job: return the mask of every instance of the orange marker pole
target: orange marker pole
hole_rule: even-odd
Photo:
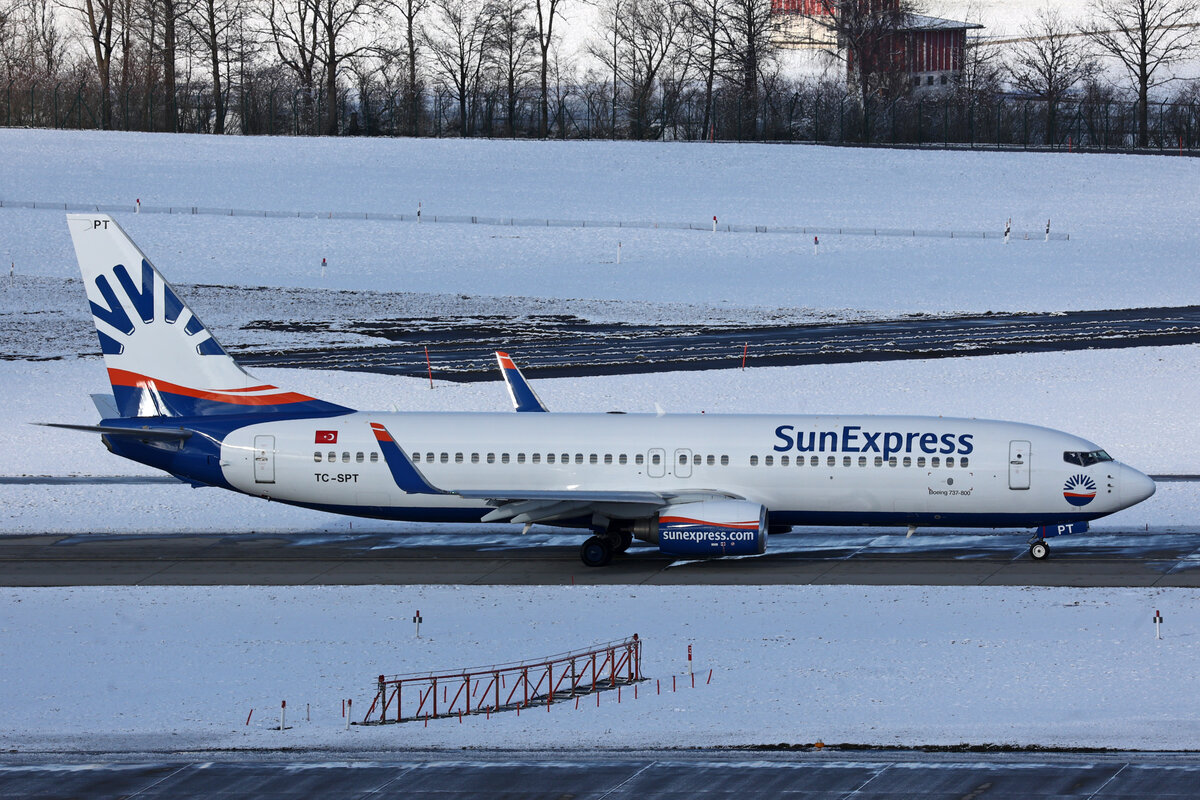
[[[427,366],[430,386],[430,390],[434,388],[433,384],[431,363],[428,351],[428,347],[425,345],[425,353],[427,361]]]

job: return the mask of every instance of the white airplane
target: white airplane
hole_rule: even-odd
[[[1045,536],[1086,531],[1087,523],[1151,497],[1156,485],[1145,474],[1114,460],[1093,442],[1065,433],[1022,423],[916,416],[512,413],[418,413],[361,411],[266,384],[241,369],[118,225],[105,214],[72,214],[67,218],[114,394],[97,398],[101,424],[59,426],[99,433],[111,452],[170,473],[197,486],[215,486],[294,505],[363,517],[430,522],[510,522],[578,527],[594,531],[580,549],[584,564],[602,567],[637,538],[674,557],[763,554],[770,533],[799,525],[906,526],[910,534],[919,527],[1034,528],[1030,554],[1040,560],[1050,552]],[[512,390],[515,408],[546,409],[522,378]]]

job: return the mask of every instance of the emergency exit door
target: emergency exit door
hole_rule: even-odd
[[[1010,489],[1017,490],[1026,490],[1030,488],[1030,441],[1010,441],[1009,474]]]
[[[274,461],[275,445],[275,437],[271,435],[256,435],[254,441],[254,474],[256,483],[275,483]]]

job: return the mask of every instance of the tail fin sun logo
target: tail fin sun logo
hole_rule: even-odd
[[[1081,507],[1086,505],[1092,501],[1097,493],[1096,482],[1086,475],[1078,474],[1070,477],[1065,483],[1063,489],[1064,498],[1074,506]]]
[[[152,266],[143,259],[141,263],[141,278],[139,286],[123,263],[113,266],[112,274],[129,305],[142,324],[149,326],[156,322],[156,293],[161,286],[162,306],[162,322],[174,326],[182,316],[187,319],[182,329],[188,340],[193,341],[198,355],[225,355],[224,351],[202,324],[181,301],[171,287],[156,274]],[[125,349],[124,344],[103,328],[108,327],[113,333],[131,337],[137,331],[134,319],[107,275],[102,274],[95,277],[95,288],[105,303],[90,302],[91,311],[96,320],[102,351],[107,355],[121,355]]]

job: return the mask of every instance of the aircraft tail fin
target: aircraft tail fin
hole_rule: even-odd
[[[68,214],[67,219],[113,391],[114,406],[121,417],[143,417],[292,412],[299,414],[341,414],[349,409],[263,383],[242,370],[118,224],[105,214]]]

